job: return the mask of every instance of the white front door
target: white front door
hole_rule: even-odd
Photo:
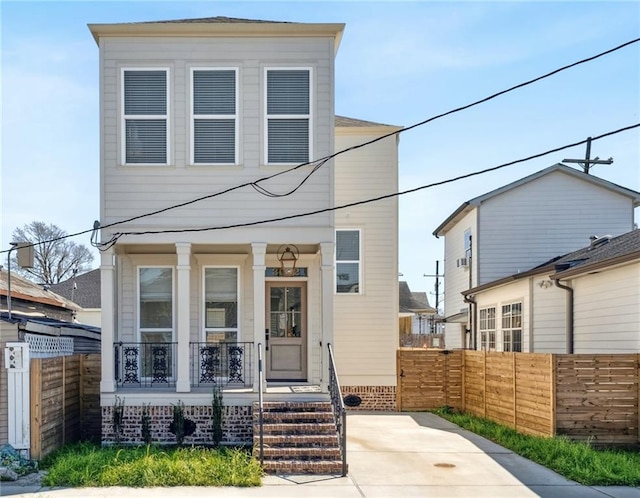
[[[266,319],[268,339],[268,348],[266,356],[267,380],[292,381],[307,381],[306,358],[307,339],[306,320],[306,282],[266,282],[267,311]]]

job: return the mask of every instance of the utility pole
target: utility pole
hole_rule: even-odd
[[[580,159],[563,159],[562,163],[563,162],[570,163],[576,163],[581,165],[583,169],[584,173],[589,174],[590,169],[592,165],[603,164],[609,165],[613,163],[613,158],[611,157],[606,160],[600,160],[597,156],[593,159],[590,159],[591,148],[591,144],[592,138],[588,136],[586,144],[586,152],[584,160]]]
[[[436,269],[435,274],[423,274],[423,277],[435,277],[436,281],[435,282],[435,295],[436,297],[435,302],[435,306],[437,314],[439,314],[439,298],[440,278],[444,277],[444,274],[439,274],[439,261],[436,261]]]

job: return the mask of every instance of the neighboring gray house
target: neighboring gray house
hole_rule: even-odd
[[[474,301],[475,326],[472,333],[478,337],[478,349],[554,353],[625,353],[640,352],[640,230],[636,230],[614,237],[593,237],[589,244],[576,251],[552,259],[537,267],[483,284],[462,293]]]
[[[474,338],[470,331],[475,328],[468,311],[471,304],[464,301],[463,292],[467,290],[519,272],[523,272],[558,255],[577,250],[593,235],[620,235],[634,229],[634,208],[640,205],[640,193],[562,164],[556,164],[531,175],[465,202],[432,232],[437,237],[445,237],[445,290],[444,303],[446,344],[447,348],[475,347]]]
[[[100,327],[101,323],[101,296],[100,269],[98,268],[73,277],[57,284],[53,284],[49,287],[52,291],[64,297],[77,304],[80,308],[76,314],[76,320],[80,323]]]

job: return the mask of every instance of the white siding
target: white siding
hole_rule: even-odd
[[[336,359],[341,384],[347,386],[378,385],[396,385],[396,350],[398,346],[398,203],[395,197],[390,199],[336,211],[335,216],[336,228],[361,228],[362,268],[361,294],[336,294],[334,300],[334,332]],[[395,136],[363,148],[338,156],[335,161],[335,203],[339,205],[396,192],[398,187],[397,164],[397,144]],[[336,150],[341,150],[379,136],[365,130],[361,132],[338,130],[336,140]]]
[[[313,144],[314,157],[323,157],[333,152],[334,48],[332,38],[213,38],[107,38],[101,40],[101,75],[103,82],[101,125],[103,133],[101,171],[102,225],[190,200],[282,171],[283,167],[265,167],[263,157],[263,81],[264,67],[304,66],[312,68]],[[190,166],[190,73],[189,68],[199,66],[238,67],[239,93],[239,166]],[[120,136],[120,74],[123,67],[169,67],[169,166],[122,166]],[[248,187],[225,195],[120,226],[119,231],[141,226],[145,228],[200,227],[252,221],[329,207],[331,202],[331,173],[329,165],[322,167],[296,194],[283,198],[266,198]],[[294,173],[283,175],[262,185],[275,192],[285,192],[298,183],[310,168],[304,168]],[[326,226],[331,224],[330,213],[305,218],[305,226]]]
[[[527,270],[552,258],[578,249],[589,244],[589,236],[609,234],[616,236],[633,229],[633,209],[631,199],[606,189],[568,175],[560,171],[556,171],[486,200],[480,205],[478,218],[479,258],[479,284],[483,284],[508,275]]]
[[[533,319],[533,347],[532,352],[541,353],[567,353],[567,291],[559,288],[554,285],[546,287],[539,287],[538,282],[550,282],[546,275],[541,275],[533,278],[533,304],[532,309]]]
[[[575,328],[574,353],[623,353],[640,352],[640,262],[634,264],[583,276],[570,282],[574,289]]]
[[[468,289],[474,285],[476,280],[476,276],[470,284],[470,272],[476,274],[475,259],[470,268],[457,267],[457,260],[465,257],[464,235],[466,230],[471,230],[472,242],[472,253],[477,255],[477,210],[474,209],[456,224],[445,236],[445,254],[444,271],[445,277],[444,302],[444,310],[445,316],[450,316],[468,309],[468,305],[464,301],[461,292]],[[454,349],[467,346],[462,341],[464,324],[454,323],[445,323],[445,345],[447,349]]]

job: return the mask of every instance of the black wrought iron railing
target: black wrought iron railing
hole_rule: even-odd
[[[177,373],[176,364],[176,353],[177,343],[137,343],[119,342],[114,344],[115,376],[117,387],[147,388],[152,387],[174,387]]]
[[[264,405],[263,401],[264,383],[264,369],[263,356],[262,343],[258,343],[258,366],[259,384],[258,388],[259,412],[259,456],[260,464],[262,465],[264,461]]]
[[[194,342],[190,344],[191,385],[196,387],[203,386],[212,386],[223,387],[232,386],[253,387],[253,342],[229,342],[207,343]]]
[[[339,439],[342,459],[342,476],[346,476],[348,471],[347,458],[347,425],[346,410],[342,396],[341,390],[337,373],[333,351],[331,344],[328,344],[329,370],[329,392],[332,404],[334,417]]]

